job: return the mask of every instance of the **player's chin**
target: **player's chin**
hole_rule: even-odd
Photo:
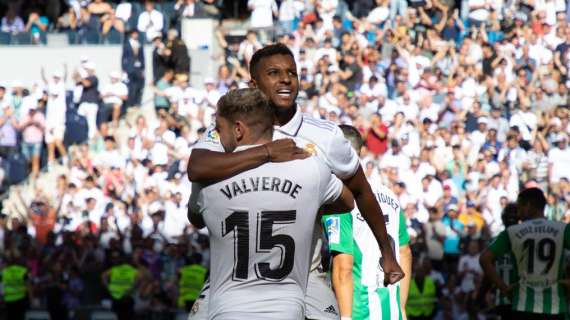
[[[295,100],[291,97],[285,97],[275,96],[277,97],[273,97],[272,101],[277,110],[277,112],[284,112],[289,110],[295,104]]]

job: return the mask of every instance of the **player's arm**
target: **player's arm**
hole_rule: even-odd
[[[346,184],[354,196],[358,209],[372,231],[380,248],[384,262],[383,268],[386,275],[385,280],[387,284],[393,284],[402,279],[403,273],[395,258],[387,236],[383,212],[382,211],[372,192],[371,188],[360,165],[355,174],[351,177],[344,180],[345,186]]]
[[[198,202],[199,200],[199,195],[201,190],[201,186],[197,183],[192,183],[191,189],[191,195],[188,204],[188,213],[187,211],[188,218],[193,226],[199,229],[205,228],[205,223],[202,216]]]
[[[399,246],[400,256],[400,265],[404,273],[404,277],[400,283],[400,304],[402,312],[403,319],[407,319],[405,312],[405,308],[407,301],[412,271],[412,253],[409,245],[410,237],[408,232],[404,213],[400,210]]]
[[[326,230],[328,241],[329,250],[333,256],[332,265],[332,284],[338,304],[341,317],[352,317],[352,306],[354,285],[353,282],[353,243],[352,220],[352,215],[348,214],[335,214],[331,215],[327,215],[322,218],[323,229]]]
[[[507,294],[509,290],[509,285],[505,283],[501,277],[496,270],[495,265],[496,257],[506,254],[511,248],[509,237],[507,232],[503,230],[499,235],[491,244],[481,255],[479,261],[482,268],[485,274],[488,278],[503,294]]]
[[[225,179],[250,169],[255,168],[267,162],[281,162],[299,159],[303,159],[309,156],[307,152],[297,146],[292,139],[282,139],[271,142],[267,144],[242,151],[230,153],[216,152],[204,149],[194,149],[191,154],[187,169],[188,177],[192,182],[209,183]]]
[[[343,184],[341,193],[338,199],[337,199],[331,203],[324,206],[324,212],[331,213],[344,213],[352,211],[354,208],[354,204],[355,200],[350,190]]]

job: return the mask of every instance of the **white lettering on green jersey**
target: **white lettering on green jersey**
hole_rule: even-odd
[[[353,256],[353,267],[354,289],[352,318],[356,320],[372,319],[393,320],[398,320],[402,319],[400,304],[399,284],[386,287],[383,286],[384,274],[379,263],[381,256],[375,237],[359,212],[355,210],[351,215],[329,215],[323,217],[323,224],[328,238],[329,250],[339,253],[349,254]],[[396,196],[391,190],[384,186],[371,186],[384,215],[388,235],[398,263],[400,259],[398,247],[409,244],[409,237],[406,227],[405,219]]]
[[[497,257],[512,253],[515,263],[516,272],[515,287],[512,301],[513,309],[517,311],[544,314],[561,314],[567,312],[568,298],[564,288],[560,282],[564,275],[564,249],[570,249],[570,229],[566,224],[540,218],[526,221],[518,225],[511,226],[506,230],[501,232],[489,248]]]

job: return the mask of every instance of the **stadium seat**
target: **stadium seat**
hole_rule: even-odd
[[[123,34],[117,31],[117,30],[113,28],[104,36],[103,41],[103,43],[108,44],[121,44],[123,41]]]
[[[27,32],[21,32],[23,33],[18,33],[12,36],[12,44],[25,45],[33,44],[32,43],[32,37],[31,33]]]
[[[42,310],[29,310],[31,311],[27,311],[25,316],[25,320],[51,320],[50,314],[46,311]]]
[[[27,161],[23,155],[24,154],[18,153],[20,152],[16,153],[10,154],[7,158],[5,162],[5,171],[7,175],[7,178],[10,184],[16,184],[21,182],[25,180],[28,174],[28,168]]]
[[[99,310],[91,313],[90,320],[118,320],[118,318],[116,314],[114,312],[105,310]]]
[[[7,32],[0,32],[0,45],[9,45],[11,41],[11,33]]]
[[[68,32],[67,30],[68,43],[71,45],[75,45],[79,43],[79,38],[78,33],[74,30],[69,30]]]
[[[99,44],[100,42],[100,35],[98,32],[94,31],[85,31],[87,32],[83,33],[80,42],[83,44]]]
[[[64,141],[65,146],[69,146],[75,144],[81,143],[87,140],[88,134],[88,127],[86,119],[82,116],[78,115],[74,109],[68,107],[68,111],[66,115],[66,128],[65,132]]]

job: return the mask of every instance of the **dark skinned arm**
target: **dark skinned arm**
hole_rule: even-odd
[[[509,285],[505,283],[495,268],[495,264],[496,258],[493,252],[487,249],[481,254],[479,261],[484,273],[493,284],[504,294],[508,294],[510,289]]]
[[[380,248],[384,262],[383,268],[386,275],[385,280],[388,284],[393,284],[399,281],[403,276],[402,270],[394,258],[394,254],[388,240],[385,224],[384,215],[374,195],[361,167],[359,166],[354,176],[343,181],[353,194],[359,210],[372,231]]]
[[[187,172],[190,181],[206,184],[223,180],[245,171],[255,168],[267,162],[281,162],[299,159],[303,159],[310,156],[307,152],[296,146],[294,141],[290,139],[281,139],[270,142],[264,145],[237,152],[229,153],[216,152],[204,149],[194,149],[191,154],[188,165]]]

